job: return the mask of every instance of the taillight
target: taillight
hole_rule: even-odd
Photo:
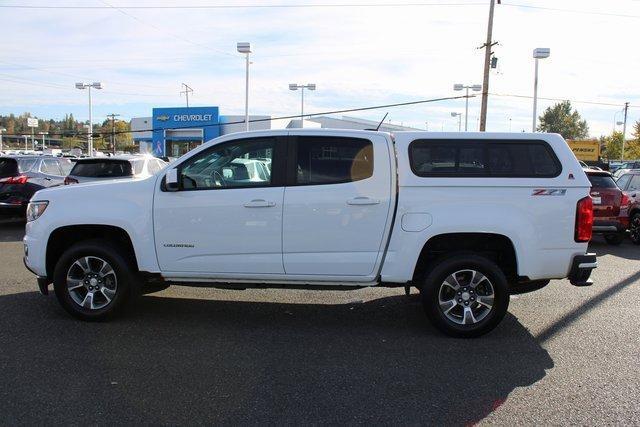
[[[73,178],[67,177],[65,177],[64,181],[64,185],[75,184],[79,183],[79,181]]]
[[[588,196],[578,201],[576,213],[575,232],[574,238],[576,242],[587,242],[591,240],[593,223],[593,203],[591,197]]]
[[[0,183],[9,184],[26,184],[29,178],[25,175],[22,175],[18,176],[10,177],[0,180]]]
[[[626,208],[629,206],[630,200],[628,196],[624,193],[622,193],[621,204],[620,208]]]

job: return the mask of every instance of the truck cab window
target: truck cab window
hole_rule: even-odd
[[[335,137],[302,137],[297,138],[296,184],[301,185],[335,184],[362,180],[373,176],[373,143],[367,139]]]
[[[241,188],[270,186],[272,182],[270,172],[266,165],[272,163],[276,140],[272,138],[254,138],[247,140],[240,140],[215,146],[187,160],[181,167],[180,177],[183,189],[187,190],[196,189]]]

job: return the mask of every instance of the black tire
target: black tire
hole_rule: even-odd
[[[500,323],[507,311],[509,303],[509,293],[507,281],[504,274],[496,264],[487,258],[470,253],[456,253],[436,261],[434,268],[427,273],[421,295],[424,310],[431,323],[442,332],[453,337],[468,338],[478,337],[491,331]],[[474,298],[463,302],[471,309],[476,309],[483,316],[477,323],[465,324],[456,323],[448,317],[440,307],[439,298],[442,292],[449,291],[444,285],[444,281],[454,273],[464,270],[473,270],[484,275],[489,282],[477,283],[476,287],[466,287],[476,289],[477,301],[473,296],[469,296],[469,292],[463,292],[467,298]],[[486,288],[491,285],[493,293],[493,302],[489,310],[478,302],[482,299],[480,286]],[[454,295],[454,310],[461,309],[466,316],[464,304],[455,302],[462,299]],[[468,273],[461,274],[460,280],[463,280]]]
[[[631,241],[636,245],[640,245],[640,213],[636,213],[630,218],[629,232],[629,236]]]
[[[54,271],[53,283],[56,296],[59,302],[68,313],[79,319],[87,321],[102,321],[114,316],[136,293],[135,291],[138,287],[132,265],[126,261],[109,241],[97,239],[77,243],[64,252],[56,264]],[[108,303],[106,296],[95,291],[96,299],[102,298],[101,303],[105,303],[105,307],[99,307],[96,301],[96,308],[83,307],[73,299],[72,292],[77,297],[80,292],[89,290],[84,285],[74,292],[68,290],[67,276],[71,270],[81,275],[83,269],[80,264],[70,270],[75,262],[89,256],[92,265],[96,268],[97,259],[107,262],[113,272],[104,280],[106,288],[106,282],[110,280],[113,285],[114,276],[116,286],[112,286],[115,290]],[[91,306],[94,302],[94,298],[91,298]]]
[[[620,245],[623,241],[625,236],[621,233],[612,233],[610,234],[605,234],[604,237],[606,242],[611,245],[616,245],[614,246]]]

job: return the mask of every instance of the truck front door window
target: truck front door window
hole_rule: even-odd
[[[248,140],[242,140],[214,147],[188,160],[182,165],[180,178],[183,190],[202,189],[231,188],[241,188],[271,186],[272,182],[270,173],[261,173],[260,167],[272,161],[274,149],[275,139],[271,138],[256,138]],[[268,172],[267,167],[263,168]]]

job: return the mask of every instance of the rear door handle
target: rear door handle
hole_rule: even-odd
[[[44,177],[44,180],[49,181],[53,180],[52,179],[47,177]]]
[[[267,201],[263,199],[255,199],[244,204],[244,207],[249,208],[271,207],[275,207],[276,203],[275,202]]]
[[[381,200],[374,199],[367,197],[356,197],[351,199],[347,200],[347,204],[350,205],[372,205],[379,204]]]

